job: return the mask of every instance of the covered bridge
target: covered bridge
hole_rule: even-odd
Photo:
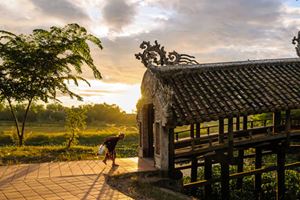
[[[277,153],[278,164],[274,169],[278,171],[278,176],[284,179],[285,159],[285,154],[290,146],[290,141],[299,139],[300,134],[299,127],[299,120],[291,119],[291,111],[300,108],[300,58],[293,58],[258,60],[202,64],[198,64],[193,57],[175,52],[167,53],[156,41],[153,46],[148,42],[143,42],[140,47],[145,50],[135,56],[147,67],[141,86],[142,96],[138,103],[138,115],[137,119],[140,131],[140,145],[139,156],[153,158],[157,168],[172,174],[175,170],[191,169],[191,183],[185,187],[205,186],[205,191],[208,195],[211,190],[209,182],[213,183],[212,176],[212,164],[220,163],[222,167],[222,190],[225,200],[229,187],[229,165],[238,165],[238,172],[243,172],[243,160],[246,156],[244,150],[255,147],[256,169],[262,169],[261,156],[268,153]],[[256,176],[256,191],[260,193],[261,177],[262,171],[252,171]],[[205,167],[205,180],[199,181],[197,177],[197,169],[200,165]],[[249,116],[265,113],[270,118],[259,121],[253,121]],[[278,183],[278,198],[284,195],[284,183]],[[243,176],[238,177],[241,186]],[[296,167],[300,163],[294,163]]]

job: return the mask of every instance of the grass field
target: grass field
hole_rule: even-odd
[[[14,144],[13,134],[14,128],[13,123],[7,122],[0,122],[0,165],[20,163],[46,162],[55,161],[79,160],[84,159],[102,159],[96,156],[98,145],[102,143],[106,137],[117,135],[119,132],[123,132],[127,135],[124,140],[119,142],[116,149],[118,157],[130,157],[137,156],[138,138],[138,133],[137,129],[134,125],[120,126],[110,124],[99,126],[88,126],[83,132],[79,134],[78,144],[67,150],[64,145],[66,138],[66,132],[63,124],[42,124],[36,123],[28,124],[26,131],[25,147],[16,147]]]

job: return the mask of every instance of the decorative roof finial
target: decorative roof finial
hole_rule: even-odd
[[[298,55],[299,58],[300,56],[300,30],[298,33],[298,37],[297,39],[295,35],[292,41],[292,44],[296,45],[297,42],[297,46],[295,47],[297,55]]]
[[[175,51],[167,53],[164,49],[164,46],[161,46],[155,39],[154,45],[151,45],[149,41],[148,42],[144,41],[141,43],[140,48],[144,50],[143,51],[142,53],[135,54],[135,57],[139,60],[147,67],[150,65],[160,66],[173,65],[185,64],[187,65],[200,64],[195,60],[194,59],[195,57],[185,54],[180,54]]]

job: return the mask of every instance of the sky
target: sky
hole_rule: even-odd
[[[125,111],[129,113],[136,111],[135,105],[140,95],[140,84],[144,73],[146,69],[139,61],[135,59],[134,54],[140,52],[139,45],[143,40],[152,42],[156,40],[164,46],[167,51],[175,50],[180,53],[185,53],[195,56],[198,63],[234,61],[275,58],[296,57],[295,49],[291,43],[292,38],[300,29],[300,1],[292,0],[174,0],[58,0],[0,0],[0,29],[18,33],[30,34],[33,29],[40,28],[47,29],[52,26],[63,26],[69,23],[77,23],[85,28],[91,33],[101,39],[104,49],[100,50],[91,45],[93,60],[103,76],[103,80],[94,80],[92,72],[85,68],[83,76],[91,82],[91,88],[82,83],[77,87],[72,83],[69,87],[83,97],[83,103],[65,96],[58,97],[64,104],[68,106],[86,103],[102,103],[117,104]]]

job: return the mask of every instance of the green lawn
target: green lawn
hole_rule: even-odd
[[[128,126],[107,125],[97,126],[88,126],[79,136],[77,145],[67,150],[65,148],[64,144],[66,140],[66,132],[63,124],[44,124],[34,123],[28,124],[26,131],[26,139],[24,147],[15,147],[12,133],[14,129],[13,123],[3,122],[0,125],[0,165],[20,163],[48,162],[53,161],[81,160],[82,159],[102,159],[96,156],[98,145],[102,143],[106,137],[117,135],[119,132],[123,132],[127,135],[124,140],[119,142],[116,149],[118,157],[130,157],[137,156],[138,138],[138,130],[134,125]]]

